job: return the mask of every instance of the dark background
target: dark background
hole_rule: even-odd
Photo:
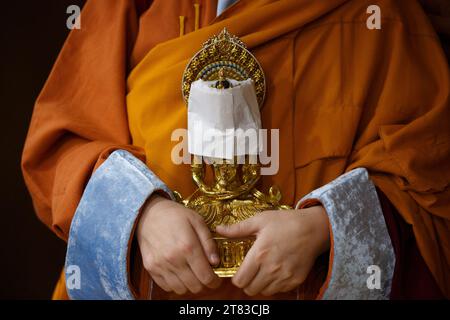
[[[66,27],[66,8],[73,4],[82,6],[86,0],[31,0],[27,1],[2,1],[0,5],[0,76],[1,145],[0,224],[0,299],[50,299],[55,284],[64,263],[65,243],[48,230],[35,216],[28,192],[24,184],[20,168],[20,158],[34,103],[45,81],[69,31]],[[448,53],[450,35],[447,27],[450,23],[450,0],[423,0],[436,28],[441,31],[445,29],[441,35]]]
[[[49,299],[64,262],[65,244],[40,222],[34,213],[30,197],[24,184],[20,168],[20,158],[34,103],[69,32],[66,26],[67,17],[66,10],[70,4],[83,5],[85,0],[31,0],[27,1],[1,1],[0,6],[0,77],[1,142],[0,227],[0,299]]]

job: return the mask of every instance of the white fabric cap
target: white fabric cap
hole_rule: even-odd
[[[231,159],[235,156],[252,155],[258,155],[261,150],[259,135],[259,129],[261,129],[261,118],[253,81],[248,79],[243,81],[228,80],[232,83],[232,88],[224,89],[218,89],[213,87],[216,81],[208,81],[198,80],[192,83],[188,103],[188,147],[189,153],[200,156],[223,159]]]

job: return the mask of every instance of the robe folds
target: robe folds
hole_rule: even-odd
[[[188,165],[175,165],[170,158],[172,148],[171,133],[178,128],[186,128],[186,108],[180,92],[180,83],[185,66],[206,39],[226,28],[241,39],[261,63],[266,75],[267,89],[266,101],[261,111],[263,128],[280,130],[280,167],[276,176],[262,176],[260,188],[266,190],[270,185],[277,184],[283,192],[283,202],[292,205],[303,196],[351,170],[360,167],[367,169],[373,182],[412,230],[418,249],[433,277],[446,297],[450,297],[450,82],[449,67],[438,38],[418,3],[410,0],[334,0],[320,1],[298,0],[241,0],[214,19],[215,1],[201,1],[200,29],[194,30],[192,1],[159,0],[152,1],[96,0],[87,3],[82,14],[82,28],[71,33],[36,104],[23,155],[22,168],[38,217],[63,239],[67,239],[71,221],[86,184],[95,169],[116,149],[126,149],[144,161],[170,188],[186,196],[194,190]],[[367,7],[374,4],[381,8],[381,30],[367,28]],[[132,276],[138,284],[146,281],[137,260]],[[186,16],[185,34],[180,37],[179,16]],[[161,293],[161,298],[170,297]]]

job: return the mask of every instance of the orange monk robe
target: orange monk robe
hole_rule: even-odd
[[[226,27],[244,41],[261,63],[267,78],[267,98],[262,112],[263,128],[280,128],[280,170],[277,175],[263,177],[262,190],[273,184],[280,186],[284,196],[283,202],[292,204],[306,194],[354,168],[363,167],[368,169],[373,180],[412,228],[420,251],[445,296],[450,297],[450,222],[450,165],[449,100],[450,86],[448,66],[436,35],[416,1],[374,1],[242,0],[214,20],[214,9],[208,1],[200,1],[203,10],[200,20],[200,30],[193,32],[194,10],[190,1],[157,0],[139,18],[132,1],[110,1],[95,0],[85,6],[82,31],[72,32],[37,103],[23,157],[24,174],[39,216],[61,237],[66,239],[72,217],[85,185],[93,170],[115,149],[126,149],[145,160],[149,167],[172,189],[187,195],[193,188],[188,167],[174,165],[170,160],[170,136],[173,129],[186,127],[186,111],[179,88],[184,66],[205,40]],[[374,4],[380,6],[382,14],[382,30],[370,30],[366,27],[367,7]],[[185,36],[179,38],[179,16],[186,16]]]

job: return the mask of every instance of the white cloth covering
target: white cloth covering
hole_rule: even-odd
[[[230,80],[232,87],[228,89],[218,89],[214,87],[215,81],[208,81],[198,80],[192,83],[188,103],[188,149],[189,153],[200,156],[223,159],[231,159],[235,156],[258,155],[261,150],[259,135],[259,129],[261,129],[261,118],[253,81],[248,79],[243,81]]]

